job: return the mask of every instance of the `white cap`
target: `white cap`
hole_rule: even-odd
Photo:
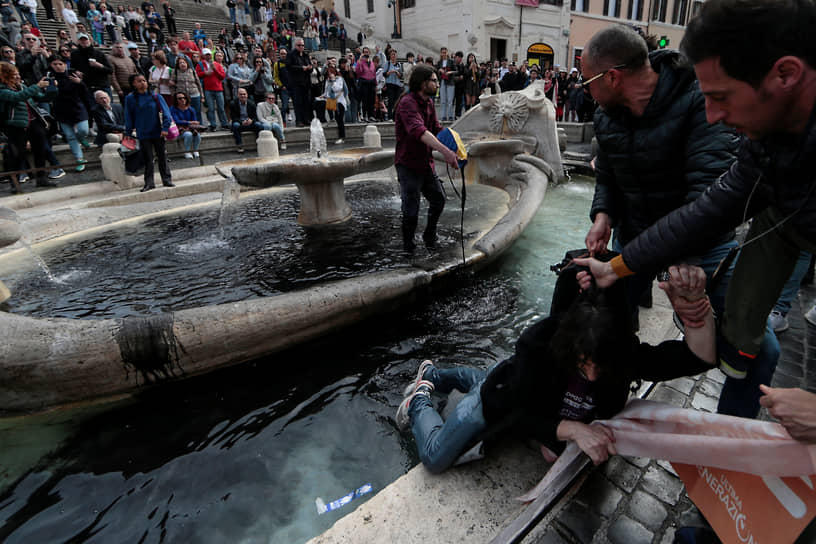
[[[578,69],[574,67],[573,67],[570,72],[571,73],[579,72],[578,71]]]
[[[205,47],[202,51],[202,55],[204,56],[208,55],[212,55],[212,51],[210,49],[206,48]]]

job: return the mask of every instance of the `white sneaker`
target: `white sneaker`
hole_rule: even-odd
[[[424,360],[420,365],[417,372],[415,379],[406,386],[403,391],[403,396],[407,396],[416,390],[420,382],[429,380],[424,380],[424,376],[426,372],[434,366],[431,360]]]
[[[768,322],[775,333],[780,333],[786,331],[789,327],[789,323],[786,317],[777,311],[772,311],[768,319]]]
[[[816,305],[814,305],[811,309],[806,312],[804,316],[805,320],[810,324],[814,326],[816,326]]]
[[[24,183],[28,182],[29,178],[28,174],[24,173],[22,173],[18,175],[18,182],[20,183]]]
[[[435,386],[431,382],[423,380],[417,384],[416,389],[404,399],[398,408],[395,420],[400,431],[405,431],[409,428],[410,424],[409,408],[412,401],[419,395],[423,395],[429,398]]]
[[[193,153],[193,157],[195,158],[199,158],[199,156],[200,156],[198,151],[194,151]]]
[[[344,143],[344,139],[341,138],[341,139],[336,140],[334,143],[337,145],[342,144]]]
[[[287,145],[285,141],[281,141],[280,146],[280,150],[285,150],[287,149]]]
[[[193,157],[192,153],[188,152],[187,151],[184,155],[184,158],[188,159],[192,159]]]

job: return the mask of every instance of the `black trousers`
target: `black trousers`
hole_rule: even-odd
[[[293,99],[296,119],[296,124],[310,124],[312,116],[311,111],[311,100],[309,87],[305,86],[295,86],[290,88],[290,95]]]
[[[338,102],[337,105],[337,110],[333,113],[335,113],[334,118],[337,123],[338,127],[338,135],[340,139],[344,139],[346,135],[345,130],[344,119],[345,109],[342,103]]]
[[[359,79],[360,99],[362,103],[363,117],[374,118],[374,109],[376,89],[376,82],[373,80],[367,80]]]
[[[48,150],[50,146],[43,125],[36,119],[31,119],[28,128],[8,127],[3,129],[8,139],[8,146],[6,152],[7,165],[5,170],[12,171],[27,168],[25,157],[26,142],[30,141],[35,167],[40,168],[45,166]],[[34,174],[38,185],[47,184],[46,173],[43,169]]]
[[[157,160],[160,174],[163,184],[167,184],[171,182],[172,178],[168,163],[164,139],[160,137],[151,139],[139,139],[140,148],[144,162],[144,181],[145,187],[155,187],[154,182],[154,168],[153,164],[154,150]]]

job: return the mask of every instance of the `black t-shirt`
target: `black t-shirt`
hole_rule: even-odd
[[[595,402],[594,398],[595,388],[595,382],[590,381],[578,374],[574,374],[567,380],[567,387],[558,414],[561,418],[574,421],[588,422],[594,420]]]

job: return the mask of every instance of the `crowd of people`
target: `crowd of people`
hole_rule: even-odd
[[[472,53],[465,60],[461,51],[449,58],[447,48],[442,48],[438,61],[408,52],[402,62],[396,49],[362,46],[346,51],[347,32],[333,11],[303,11],[304,30],[302,38],[295,35],[296,21],[293,2],[236,2],[229,7],[233,27],[222,27],[216,36],[208,36],[199,23],[179,33],[172,6],[165,0],[160,9],[146,0],[139,7],[120,5],[110,10],[105,2],[78,2],[76,7],[68,0],[60,11],[48,10],[48,19],[61,18],[66,28],[59,30],[53,44],[48,42],[22,6],[7,7],[2,16],[11,22],[0,31],[3,59],[19,70],[22,86],[33,86],[47,76],[57,89],[57,97],[70,97],[71,107],[56,107],[51,95],[34,96],[30,106],[53,118],[76,161],[76,170],[84,169],[84,150],[91,138],[98,145],[104,144],[108,133],[121,134],[124,123],[96,123],[92,110],[101,106],[99,91],[106,93],[110,101],[124,107],[127,95],[135,91],[130,80],[135,73],[143,75],[151,93],[159,94],[169,109],[172,120],[180,130],[186,158],[196,159],[202,131],[231,130],[239,153],[243,152],[243,131],[272,130],[285,150],[285,127],[306,127],[315,115],[324,126],[333,121],[338,127],[338,144],[344,142],[346,124],[393,120],[396,101],[405,92],[411,72],[419,63],[432,65],[439,75],[438,106],[441,120],[452,121],[477,104],[479,95],[487,89],[493,92],[521,89],[540,78],[545,82],[546,92],[557,105],[559,119],[588,120],[592,110],[592,99],[583,92],[578,71],[567,72],[501,61],[478,62]],[[35,158],[35,167],[43,168],[46,161],[53,165],[45,180],[38,174],[38,183],[48,186],[64,174],[50,146],[53,135],[46,135],[44,157]],[[329,37],[339,39],[342,54],[320,63],[308,50],[326,49]],[[24,154],[6,152],[6,170],[27,169]],[[16,16],[24,21],[17,32],[14,23]],[[109,54],[99,47],[110,45]]]

